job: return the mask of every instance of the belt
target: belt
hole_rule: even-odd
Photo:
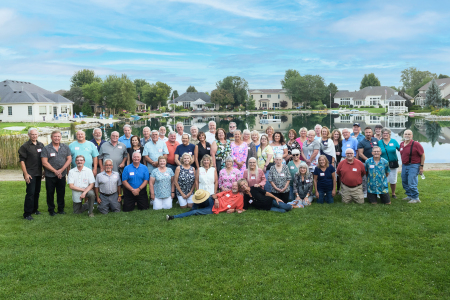
[[[341,182],[341,183],[347,187],[351,188],[355,188],[356,187],[361,186],[361,184],[359,184],[355,186],[349,186]]]
[[[110,196],[115,194],[118,192],[111,193],[113,194],[107,194],[99,192],[101,193],[99,194],[106,196]]]

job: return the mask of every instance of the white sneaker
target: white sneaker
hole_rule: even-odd
[[[364,198],[367,198],[367,193],[365,193],[364,196]]]
[[[408,196],[402,199],[403,200],[413,200]]]
[[[412,203],[412,204],[414,203],[418,203],[422,202],[418,199],[413,199],[409,201],[408,202],[408,203]]]

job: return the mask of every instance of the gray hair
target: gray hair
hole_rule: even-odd
[[[138,156],[142,157],[141,153],[136,151],[137,152],[133,152],[132,157],[137,156],[135,155],[140,155]]]
[[[374,146],[372,149],[372,153],[375,149],[379,149],[381,152],[381,148],[378,146]]]
[[[172,135],[176,135],[177,133],[174,131],[170,131],[168,135],[168,136]]]
[[[248,162],[253,161],[255,162],[255,172],[257,176],[259,171],[259,170],[257,162],[257,159],[254,157],[250,157],[248,160]],[[250,176],[250,168],[247,166],[248,167],[247,172],[248,176],[247,177],[248,182],[249,182],[251,177]]]
[[[180,160],[182,164],[185,156],[186,156],[190,157],[188,158],[191,159],[191,155],[188,155],[190,154],[186,152],[182,154],[181,159]]]
[[[354,156],[355,152],[352,148],[347,148],[345,152],[347,155],[347,151],[349,150],[353,151],[352,152]]]
[[[278,152],[275,156],[275,159],[283,159],[283,154],[279,153]]]
[[[120,136],[119,132],[118,131],[115,131],[111,132],[111,135],[115,133],[116,134]]]
[[[78,130],[77,132],[76,130],[76,135],[78,132],[82,132],[84,134],[86,133],[82,130]]]
[[[123,130],[125,128],[130,128],[131,131],[131,126],[128,124],[127,124],[123,126]]]
[[[225,160],[225,162],[229,161],[234,162],[234,160],[231,156],[227,156]]]
[[[314,129],[318,127],[320,127],[322,130],[322,126],[320,124],[316,124],[314,128]]]
[[[242,134],[241,130],[237,129],[232,133],[234,134],[238,132],[241,134]]]
[[[187,136],[189,140],[189,134],[185,133],[183,135],[182,133],[182,138],[185,136]]]
[[[208,122],[208,126],[213,123],[215,126],[216,124],[216,122],[212,120]]]
[[[391,130],[385,127],[385,129],[384,127],[381,131],[382,135],[385,131],[386,132],[390,135],[391,135]]]
[[[300,133],[300,132],[304,130],[304,131],[308,132],[308,129],[305,127],[303,127],[299,129],[299,135]]]
[[[160,126],[159,130],[161,130],[161,128],[167,129],[164,127],[166,126]]]
[[[344,131],[350,132],[351,131],[347,128],[344,128],[344,130],[343,128],[341,132],[344,133]]]
[[[114,165],[113,160],[108,158],[109,159],[105,159],[104,161],[104,165],[107,163],[105,162],[109,162],[107,161],[111,162],[112,165]]]
[[[95,131],[98,130],[102,131],[101,128],[94,128],[93,130],[93,134],[95,134]]]
[[[177,122],[175,126],[181,125],[184,129],[184,124],[181,122]]]
[[[152,133],[157,133],[159,136],[159,131],[157,130],[152,130],[151,133],[154,134]]]
[[[28,134],[30,134],[31,131],[36,130],[37,132],[37,128],[31,128],[28,130]]]
[[[193,129],[197,129],[198,131],[198,127],[194,125],[193,124],[190,128],[191,132],[192,130]]]
[[[307,132],[307,134],[308,136],[311,132],[315,137],[315,131],[314,130],[310,130]]]
[[[297,174],[301,174],[300,171],[301,168],[305,168],[307,170],[305,176],[305,178],[310,176],[310,171],[308,165],[307,166],[306,162],[302,161],[299,166]]]
[[[151,131],[150,127],[147,126],[143,128],[143,130],[148,129],[150,131]]]
[[[244,129],[242,133],[245,134],[250,134],[251,136],[251,134],[250,130],[246,129],[245,130]]]
[[[258,141],[260,139],[260,135],[258,131],[257,130],[253,130],[252,132],[251,130],[251,137],[253,134],[257,134],[258,137]]]

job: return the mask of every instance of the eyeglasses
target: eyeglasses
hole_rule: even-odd
[[[299,156],[301,154],[292,154],[292,156]]]

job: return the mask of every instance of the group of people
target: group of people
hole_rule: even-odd
[[[417,185],[417,175],[422,173],[425,156],[422,146],[414,141],[411,130],[404,131],[404,140],[400,145],[391,137],[391,130],[377,125],[374,133],[369,126],[361,133],[360,124],[354,123],[352,132],[347,129],[330,131],[327,127],[316,125],[314,130],[300,129],[299,134],[293,129],[289,130],[286,140],[281,132],[276,132],[270,125],[262,136],[258,131],[238,130],[234,122],[229,122],[229,131],[216,127],[216,122],[209,121],[209,132],[199,132],[198,127],[192,126],[189,134],[184,132],[183,123],[176,123],[176,130],[167,134],[164,126],[155,131],[145,126],[142,138],[131,134],[131,127],[125,124],[122,137],[117,131],[112,132],[109,141],[102,140],[102,130],[98,128],[93,129],[93,140],[87,141],[82,130],[76,132],[76,140],[69,145],[61,144],[61,133],[57,130],[51,133],[51,143],[45,146],[38,141],[38,131],[32,127],[28,132],[30,139],[19,148],[19,156],[27,188],[24,207],[24,219],[33,220],[32,214],[40,214],[38,208],[41,180],[45,177],[48,211],[51,216],[64,213],[65,203],[64,199],[66,183],[72,191],[73,213],[87,212],[93,218],[94,203],[98,202],[98,212],[103,213],[149,209],[152,205],[154,210],[171,209],[175,198],[181,208],[191,208],[188,212],[174,216],[167,215],[168,220],[194,215],[224,212],[242,212],[249,208],[285,212],[310,205],[314,200],[318,203],[333,203],[334,196],[339,193],[344,203],[364,203],[364,198],[375,205],[379,197],[382,204],[390,204],[389,185],[395,199],[398,163],[397,154],[399,150],[402,161],[402,181],[409,203],[420,203]],[[54,201],[56,191],[57,211]]]

